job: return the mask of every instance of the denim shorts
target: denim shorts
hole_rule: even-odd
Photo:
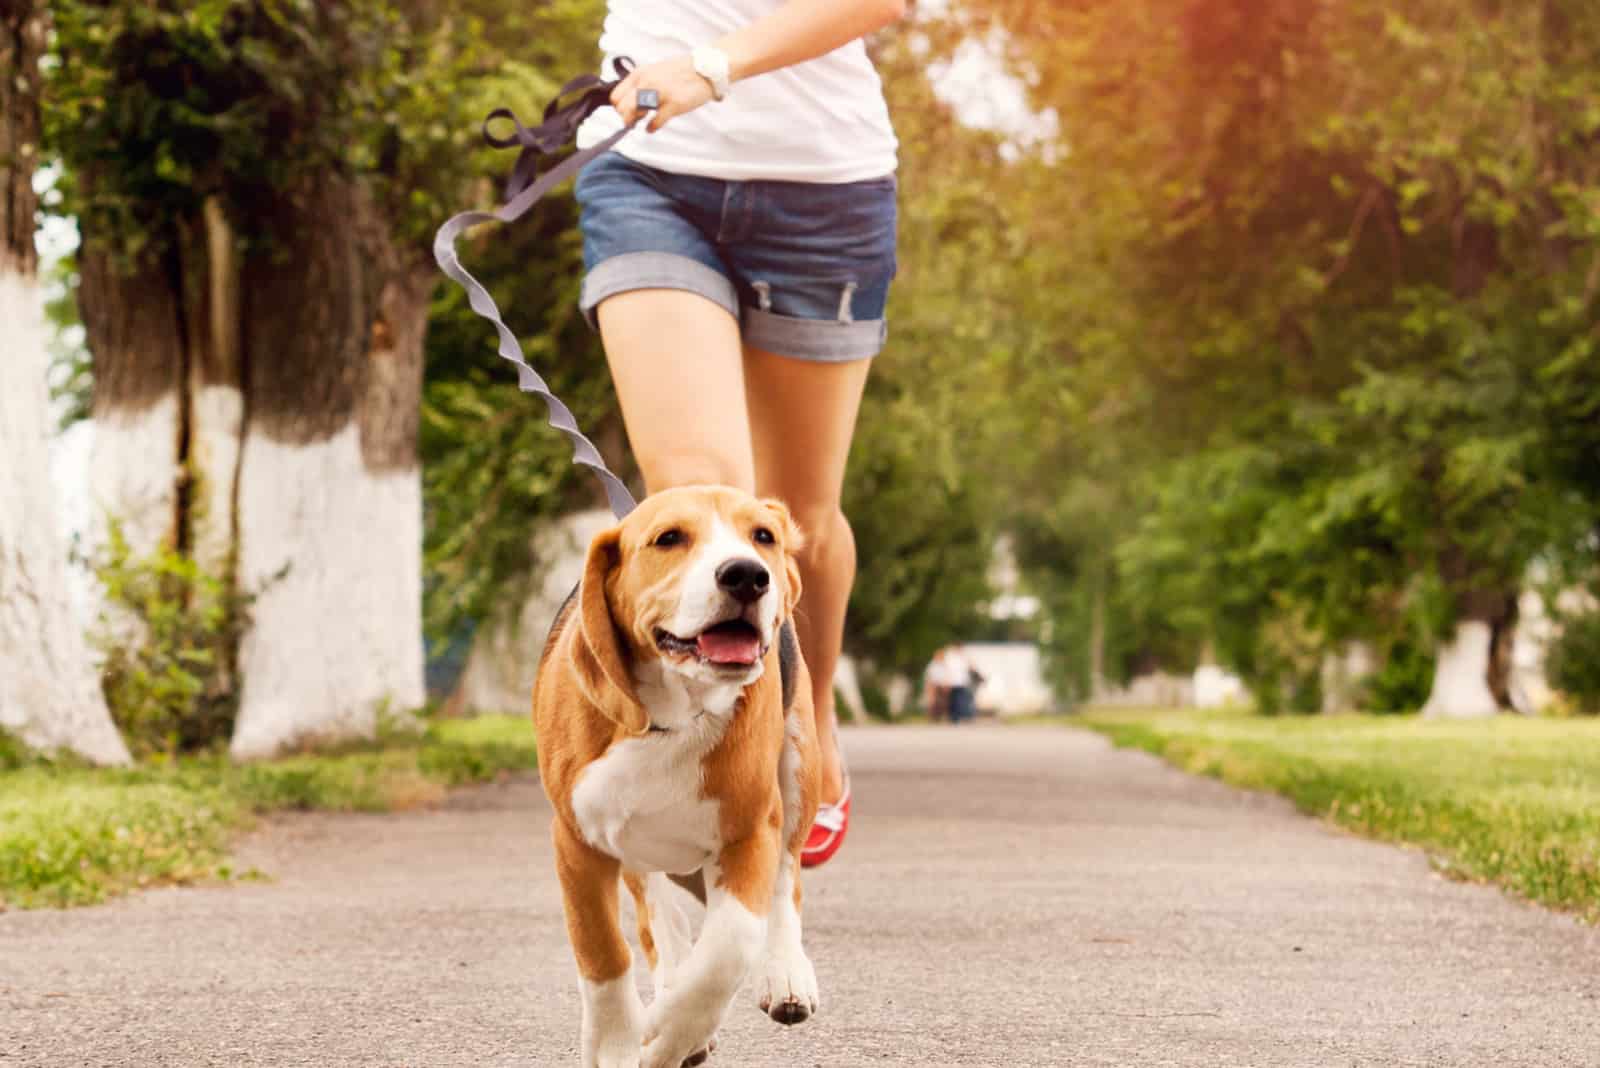
[[[579,304],[593,326],[597,306],[609,296],[636,289],[666,288],[690,291],[710,299],[739,320],[744,343],[787,357],[832,362],[866,359],[880,352],[886,337],[885,305],[896,266],[896,179],[892,176],[839,184],[774,181],[732,181],[663,172],[609,151],[582,168],[577,183],[586,272]]]

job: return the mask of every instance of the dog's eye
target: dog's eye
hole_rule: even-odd
[[[769,528],[763,527],[758,527],[753,534],[754,541],[759,544],[768,545],[776,544],[776,539],[774,534]]]
[[[682,531],[676,528],[669,528],[656,536],[652,543],[655,547],[668,548],[683,544],[684,538]]]

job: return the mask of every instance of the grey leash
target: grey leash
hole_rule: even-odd
[[[485,122],[484,136],[492,146],[505,148],[520,145],[523,149],[507,186],[507,203],[491,212],[467,211],[450,218],[437,232],[432,250],[440,269],[466,291],[472,310],[493,325],[498,335],[498,355],[517,366],[519,389],[544,398],[549,425],[566,435],[573,445],[574,463],[589,468],[601,482],[614,515],[620,520],[636,507],[634,499],[621,479],[610,470],[594,444],[579,430],[571,410],[550,390],[547,383],[526,361],[517,338],[501,318],[499,310],[486,289],[460,264],[454,243],[467,228],[488,222],[513,223],[554,187],[569,178],[591,160],[608,151],[660,105],[654,90],[640,90],[637,104],[643,111],[633,123],[589,148],[578,151],[534,181],[539,157],[558,151],[575,136],[578,125],[594,111],[609,104],[609,95],[615,84],[589,74],[569,82],[546,109],[543,123],[529,130],[507,109],[496,109]],[[497,138],[488,129],[490,121],[509,118],[516,130],[510,138]],[[562,107],[561,100],[579,89],[585,92],[576,102]],[[615,65],[623,78],[632,67],[631,62],[620,58]]]

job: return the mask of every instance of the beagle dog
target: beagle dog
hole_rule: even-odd
[[[802,537],[783,504],[722,487],[689,487],[659,492],[590,543],[580,585],[557,616],[541,658],[532,700],[542,784],[554,810],[552,833],[567,926],[582,982],[581,1058],[585,1068],[676,1068],[705,1061],[726,1009],[753,968],[759,1006],[780,1024],[798,1024],[818,1010],[817,978],[801,943],[799,854],[817,810],[818,768],[810,686],[790,622],[801,592],[796,556]],[[636,902],[640,941],[652,971],[655,995],[647,1010],[638,997],[619,917],[619,881]],[[700,936],[694,941],[675,882],[696,892],[707,906]]]

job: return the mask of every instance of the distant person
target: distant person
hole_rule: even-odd
[[[970,721],[976,715],[975,691],[978,678],[968,658],[958,645],[950,645],[943,652],[943,665],[949,688],[949,719],[954,724]]]
[[[946,660],[948,647],[942,647],[933,654],[924,676],[924,705],[930,722],[936,723],[950,719],[950,695],[953,678]]]

